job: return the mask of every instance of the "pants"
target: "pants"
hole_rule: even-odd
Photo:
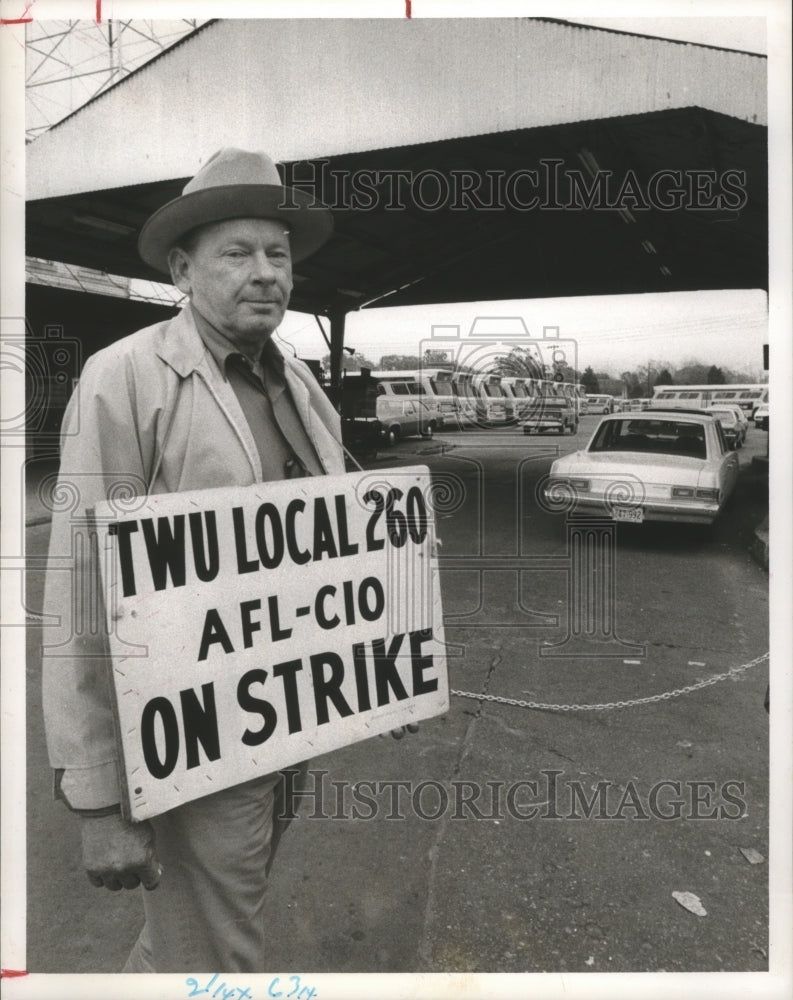
[[[185,804],[152,819],[156,849],[163,871],[159,886],[151,891],[141,890],[146,921],[122,972],[261,972],[266,968],[265,935],[265,895],[268,873],[284,823],[274,819],[280,811],[283,798],[283,778],[277,772]]]

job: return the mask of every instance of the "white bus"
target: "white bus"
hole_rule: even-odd
[[[677,385],[655,386],[651,407],[678,408],[705,408],[712,404],[731,403],[739,405],[749,420],[753,419],[755,412],[759,405],[768,403],[768,384],[733,384],[731,385]]]
[[[586,398],[588,413],[609,414],[614,412],[614,396],[606,394],[586,394]]]
[[[417,380],[424,390],[426,397],[433,399],[436,403],[440,421],[439,426],[456,423],[459,407],[458,400],[455,394],[452,379],[452,371],[448,369],[420,367],[416,372]]]
[[[507,401],[501,387],[501,376],[493,373],[477,373],[473,375],[472,386],[476,402],[477,419],[480,424],[486,426],[504,425],[507,421]]]
[[[452,373],[452,386],[456,404],[456,415],[459,425],[463,427],[476,424],[478,419],[477,414],[477,398],[473,386],[473,372],[458,372]]]
[[[576,417],[580,416],[586,401],[585,389],[581,383],[562,382],[555,379],[532,380],[536,388],[536,394],[548,397],[563,396],[570,400],[574,405]]]
[[[513,423],[521,419],[527,413],[530,406],[530,401],[533,391],[528,378],[515,376],[501,376],[501,387],[506,400],[507,414],[507,422]]]

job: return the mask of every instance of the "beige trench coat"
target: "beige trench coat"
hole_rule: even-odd
[[[245,486],[261,481],[262,471],[257,449],[236,397],[201,340],[188,307],[173,319],[139,331],[90,357],[64,417],[58,487],[55,493],[44,609],[48,625],[44,628],[43,703],[49,761],[60,778],[60,793],[74,809],[97,809],[120,802],[119,766],[110,697],[106,635],[102,615],[93,614],[95,571],[88,563],[88,524],[85,514],[96,502],[118,496],[175,492],[233,485]],[[339,417],[305,364],[285,355],[285,377],[298,413],[326,473],[344,473]]]

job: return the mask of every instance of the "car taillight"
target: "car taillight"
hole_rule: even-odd
[[[718,488],[697,488],[685,486],[672,486],[672,496],[677,498],[694,499],[703,499],[717,501],[719,500],[720,492]]]
[[[589,490],[590,486],[590,480],[579,478],[555,477],[549,477],[546,483],[546,489],[551,489],[563,487],[583,491]]]

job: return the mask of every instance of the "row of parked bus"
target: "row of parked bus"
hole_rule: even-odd
[[[345,376],[341,393],[341,412],[347,423],[347,434],[366,435],[371,447],[383,441],[393,443],[402,438],[419,435],[430,437],[438,430],[473,427],[485,428],[521,424],[527,432],[543,428],[546,417],[556,417],[561,401],[568,402],[558,433],[577,429],[579,416],[583,413],[608,413],[620,410],[642,410],[657,406],[696,409],[726,403],[738,403],[751,420],[759,404],[767,403],[769,389],[764,385],[691,386],[658,386],[652,399],[620,399],[604,394],[585,395],[582,385],[554,380],[471,372],[459,372],[441,368],[423,368],[412,370],[378,370]]]
[[[440,368],[422,368],[415,370],[375,370],[370,373],[345,377],[342,411],[350,418],[379,420],[381,436],[391,443],[401,438],[418,435],[429,437],[442,428],[491,427],[512,425],[523,419],[540,400],[565,396],[576,404],[584,396],[581,387],[570,383],[489,373],[457,372]],[[350,402],[356,411],[350,413]]]
[[[671,385],[655,387],[651,407],[705,409],[715,405],[739,405],[747,419],[753,420],[758,407],[767,406],[769,399],[767,384],[729,384],[725,385]]]
[[[654,387],[652,398],[625,399],[605,394],[586,394],[586,412],[590,414],[606,414],[620,411],[624,412],[662,407],[668,409],[706,409],[712,406],[729,404],[740,406],[747,419],[753,419],[758,408],[768,404],[768,384],[729,384],[725,385],[667,385]]]

